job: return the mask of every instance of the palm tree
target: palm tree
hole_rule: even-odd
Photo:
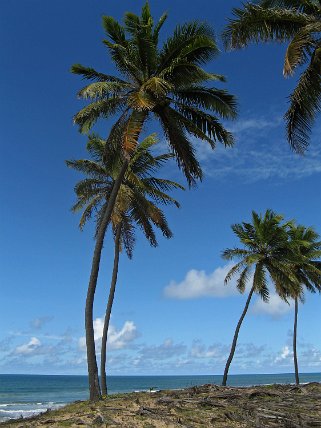
[[[165,192],[177,188],[184,189],[180,185],[172,181],[155,177],[154,173],[167,161],[172,158],[172,154],[165,154],[154,157],[151,152],[151,148],[157,142],[156,135],[150,135],[138,146],[134,155],[130,161],[122,184],[119,190],[111,219],[114,238],[114,263],[111,283],[103,330],[101,354],[101,380],[102,394],[107,396],[106,371],[106,351],[107,335],[116,286],[120,251],[125,248],[128,257],[132,258],[133,247],[135,242],[134,229],[134,224],[140,227],[152,246],[157,246],[157,241],[153,225],[160,229],[164,236],[168,238],[172,237],[172,233],[168,226],[165,216],[155,203],[174,204],[179,208],[179,203]],[[83,210],[79,225],[82,230],[87,221],[96,213],[96,233],[97,235],[112,189],[113,183],[117,177],[122,166],[117,146],[110,145],[106,148],[106,142],[97,136],[92,134],[87,145],[92,160],[67,161],[68,166],[84,173],[87,177],[76,185],[75,190],[77,197],[77,203],[72,207],[73,211]]]
[[[233,8],[234,18],[229,23],[223,34],[224,41],[227,48],[244,48],[251,42],[267,42],[272,41],[288,43],[284,62],[283,72],[286,77],[292,75],[298,66],[305,66],[301,74],[296,87],[290,96],[290,106],[285,115],[288,141],[293,149],[299,153],[304,153],[309,144],[311,129],[317,113],[321,108],[321,41],[320,37],[321,29],[321,2],[314,0],[259,0],[258,4],[248,3],[244,4],[242,8]]]
[[[232,119],[236,117],[236,99],[226,91],[209,86],[206,82],[217,81],[225,81],[224,76],[207,72],[201,67],[219,53],[212,29],[208,25],[195,21],[177,26],[172,36],[160,48],[158,40],[160,31],[167,17],[165,12],[155,25],[147,1],[140,17],[132,13],[125,13],[124,26],[108,15],[103,17],[103,24],[107,37],[104,43],[121,77],[112,76],[78,64],[72,66],[72,72],[92,82],[78,93],[80,98],[89,99],[90,103],[75,115],[74,120],[81,132],[88,132],[99,118],[109,118],[116,115],[117,120],[110,133],[106,146],[116,141],[123,157],[122,167],[115,182],[97,236],[86,300],[85,319],[88,368],[91,401],[99,399],[99,386],[97,365],[95,361],[95,346],[93,330],[92,308],[97,281],[104,235],[111,216],[118,192],[130,160],[137,147],[137,141],[146,121],[151,115],[159,121],[172,151],[175,155],[178,165],[183,171],[190,185],[202,178],[202,170],[196,158],[191,136],[207,142],[214,149],[217,141],[227,146],[233,145],[233,136],[224,128],[219,119]]]
[[[229,260],[237,259],[239,260],[230,270],[226,276],[225,283],[228,283],[234,275],[238,274],[237,287],[240,292],[244,293],[247,284],[252,280],[252,285],[243,311],[237,325],[232,344],[231,349],[224,372],[222,385],[226,386],[228,371],[234,355],[241,325],[247,312],[253,294],[256,293],[267,303],[269,299],[269,291],[267,278],[270,277],[275,286],[277,292],[285,301],[297,286],[297,281],[291,277],[291,271],[288,260],[292,260],[291,255],[291,246],[288,241],[288,231],[290,222],[282,223],[283,216],[275,214],[272,210],[267,210],[263,216],[252,211],[252,223],[244,223],[232,225],[232,229],[243,245],[243,248],[226,249],[222,255],[224,259]]]
[[[298,303],[300,299],[304,303],[304,288],[313,293],[317,291],[321,292],[321,262],[315,259],[321,258],[321,245],[320,236],[315,232],[313,228],[307,228],[301,225],[297,226],[292,224],[289,231],[290,240],[293,244],[293,248],[297,251],[297,260],[293,265],[291,269],[298,283],[298,287],[294,288],[290,297],[294,298],[295,306],[293,340],[293,352],[296,384],[299,385],[299,375],[297,355],[297,333]]]

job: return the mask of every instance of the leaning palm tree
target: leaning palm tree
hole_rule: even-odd
[[[296,278],[298,286],[292,289],[292,293],[290,295],[294,300],[295,303],[294,314],[293,347],[293,352],[296,384],[299,385],[299,375],[297,355],[297,332],[298,304],[299,300],[303,302],[304,300],[304,289],[313,293],[317,291],[321,292],[321,262],[317,260],[321,258],[321,245],[320,236],[315,232],[313,228],[307,228],[301,225],[297,226],[292,224],[289,231],[290,240],[293,244],[292,246],[297,253],[297,261],[291,266],[292,273]]]
[[[124,178],[118,193],[112,214],[111,221],[114,238],[114,263],[111,283],[103,331],[101,353],[101,387],[103,395],[107,395],[106,370],[106,351],[107,335],[117,280],[119,257],[120,252],[124,247],[128,256],[131,259],[135,240],[135,224],[141,229],[152,246],[157,246],[157,239],[153,227],[159,228],[165,237],[170,238],[172,235],[163,212],[155,204],[174,204],[179,207],[178,202],[166,193],[171,190],[179,188],[184,189],[178,183],[153,176],[163,164],[172,158],[172,154],[164,154],[153,157],[151,150],[157,141],[154,134],[145,139],[137,148],[135,154],[130,161]],[[106,148],[106,142],[96,135],[91,135],[87,147],[92,159],[88,160],[67,161],[68,166],[85,174],[87,177],[76,185],[75,190],[77,197],[77,202],[72,208],[74,212],[81,210],[82,214],[79,225],[81,230],[95,212],[96,218],[96,236],[98,231],[108,203],[114,182],[122,165],[117,145],[110,145]]]
[[[95,346],[93,330],[92,309],[98,274],[104,235],[111,216],[119,188],[127,169],[129,161],[135,152],[139,136],[148,118],[152,116],[160,123],[170,147],[176,158],[178,165],[183,171],[190,185],[202,178],[202,171],[196,157],[191,137],[207,142],[214,149],[217,141],[229,147],[233,144],[233,137],[221,123],[220,119],[234,119],[236,115],[236,99],[226,91],[210,86],[208,82],[225,80],[223,76],[206,72],[202,66],[218,54],[218,50],[212,29],[206,24],[195,21],[177,26],[173,34],[163,45],[159,47],[159,33],[167,17],[165,12],[155,25],[147,2],[143,8],[141,17],[129,12],[125,14],[124,26],[108,15],[103,17],[103,24],[107,38],[104,43],[120,76],[112,76],[78,64],[72,66],[72,72],[92,82],[78,92],[80,98],[89,99],[90,103],[76,114],[74,120],[81,132],[88,132],[99,118],[117,117],[115,125],[111,129],[107,145],[117,142],[123,158],[122,167],[114,184],[97,236],[87,294],[85,316],[87,354],[90,392],[90,400],[99,400],[99,386],[97,366],[95,362]]]
[[[223,35],[224,40],[227,48],[244,48],[251,42],[264,42],[275,41],[288,43],[284,61],[283,72],[286,77],[292,75],[298,67],[304,66],[296,87],[290,97],[290,106],[285,115],[288,141],[293,149],[299,153],[303,153],[309,144],[309,138],[316,115],[321,108],[321,2],[316,0],[261,0],[256,2],[244,4],[242,8],[233,8],[234,19],[231,19]]]
[[[224,259],[229,260],[237,259],[239,260],[229,271],[225,279],[225,283],[228,283],[235,275],[239,275],[236,284],[237,288],[241,293],[245,292],[247,284],[252,280],[252,285],[248,295],[244,309],[238,322],[232,343],[231,350],[225,368],[223,378],[222,385],[226,385],[229,369],[234,355],[241,326],[248,309],[253,294],[256,293],[262,298],[264,302],[268,302],[269,298],[268,277],[272,280],[278,294],[286,301],[288,296],[297,288],[297,281],[291,275],[291,271],[289,261],[293,259],[288,237],[289,222],[282,223],[283,216],[275,214],[272,210],[267,210],[263,216],[252,211],[252,223],[244,223],[232,225],[232,229],[243,245],[243,248],[236,248],[224,250],[222,255]]]

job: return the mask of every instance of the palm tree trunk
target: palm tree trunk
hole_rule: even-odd
[[[101,399],[97,364],[95,346],[93,322],[93,305],[98,276],[102,249],[107,226],[110,220],[118,192],[126,172],[128,165],[128,160],[124,159],[120,173],[113,186],[109,201],[97,234],[95,248],[92,263],[90,278],[87,293],[85,312],[85,320],[86,338],[87,354],[88,374],[90,398],[91,401],[97,401]]]
[[[295,311],[294,324],[293,343],[293,353],[294,359],[295,375],[296,385],[299,385],[299,373],[298,369],[297,352],[297,326],[298,306],[298,299],[299,298],[295,297]]]
[[[120,244],[121,230],[122,226],[120,223],[117,228],[115,240],[115,244],[114,261],[112,277],[109,295],[105,316],[103,332],[101,350],[101,383],[102,395],[107,395],[106,369],[106,352],[107,336],[108,332],[111,313],[114,297],[117,280],[118,268],[119,260]]]
[[[226,386],[228,373],[230,365],[232,361],[235,351],[238,338],[239,331],[243,321],[248,309],[254,290],[254,286],[253,285],[250,292],[246,302],[245,307],[239,320],[237,325],[232,344],[230,353],[225,367],[222,384],[224,386]]]
[[[88,373],[90,397],[90,401],[97,401],[101,399],[101,393],[100,389],[97,364],[95,347],[93,323],[93,305],[98,276],[101,255],[105,233],[113,211],[118,192],[129,164],[130,155],[125,153],[121,170],[114,184],[107,207],[96,237],[96,243],[92,263],[90,278],[87,293],[85,312],[85,321],[86,337],[87,355]],[[133,145],[137,144],[138,138],[148,113],[134,111],[129,119],[125,133],[123,142],[125,150],[129,150]]]

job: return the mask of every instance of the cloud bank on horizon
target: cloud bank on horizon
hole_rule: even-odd
[[[112,327],[108,349],[109,373],[114,374],[182,374],[213,373],[220,374],[223,370],[230,347],[230,343],[219,343],[205,344],[201,339],[194,339],[189,343],[177,342],[168,336],[162,343],[149,344],[139,341],[142,337],[133,321],[126,321],[121,328]],[[65,373],[86,374],[86,354],[81,338],[63,335],[59,339],[40,339],[35,336],[16,346],[15,341],[7,340],[6,352],[2,346],[0,352],[1,358],[0,369],[2,373],[10,372],[11,367],[20,367],[20,373],[47,373],[50,366],[50,373]],[[274,351],[270,349],[265,345],[241,341],[238,345],[233,368],[233,373],[244,373],[254,369],[258,374],[268,371],[274,372],[291,371],[293,363],[291,346],[292,338],[292,331],[286,333],[284,345]],[[299,355],[302,370],[309,371],[321,371],[321,349],[299,337]],[[101,340],[101,326],[102,318],[96,318],[95,323],[96,341]],[[15,335],[16,339],[24,336]]]

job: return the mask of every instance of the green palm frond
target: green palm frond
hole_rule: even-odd
[[[79,222],[79,228],[82,230],[89,219],[91,219],[93,213],[101,203],[102,198],[101,195],[96,195],[98,196],[93,196],[91,200],[86,206],[83,211]]]
[[[244,262],[242,261],[230,268],[230,269],[225,277],[224,282],[226,284],[238,273],[239,273],[240,270],[244,268]]]
[[[214,56],[218,54],[218,49],[214,40],[214,35],[212,29],[205,24],[196,21],[182,25],[178,25],[175,30],[173,36],[169,37],[165,43],[160,53],[159,66],[159,70],[162,70],[167,67],[176,59],[181,58],[185,58],[192,63],[198,65],[210,60]],[[184,52],[186,56],[183,55]]]
[[[244,293],[247,284],[249,279],[250,273],[250,266],[246,266],[241,273],[237,281],[236,285],[238,290],[242,293]]]
[[[166,20],[168,16],[167,12],[166,12],[164,13],[163,13],[158,22],[155,26],[153,32],[153,40],[156,46],[157,46],[158,43],[159,33]]]
[[[257,263],[254,271],[253,282],[254,289],[260,296],[264,302],[268,302],[269,298],[269,292],[268,287],[264,265],[262,262],[258,262],[260,263]]]
[[[320,3],[316,0],[261,0],[260,5],[265,8],[281,8],[290,9],[309,14],[320,14]]]
[[[121,237],[122,245],[125,249],[127,255],[129,259],[132,259],[136,239],[135,236],[135,230],[134,226],[131,221],[131,220],[127,214],[123,214],[121,223],[122,229]]]
[[[147,184],[145,185],[152,186],[156,189],[162,192],[165,192],[170,191],[176,189],[185,190],[185,188],[181,185],[180,184],[173,181],[167,179],[163,179],[155,177],[148,177],[150,178],[145,178],[144,177],[143,182]]]
[[[292,39],[287,49],[285,57],[284,67],[283,71],[285,76],[292,75],[295,68],[307,62],[310,57],[316,46],[316,41],[314,36],[313,38],[313,33],[321,32],[321,23],[317,22],[306,26],[301,29]]]
[[[222,258],[224,258],[226,260],[233,260],[234,258],[238,258],[237,259],[245,257],[249,255],[249,250],[245,249],[235,248],[231,248],[233,249],[225,249],[222,253]]]
[[[122,97],[114,96],[107,99],[95,101],[82,109],[74,116],[74,123],[78,125],[80,132],[84,133],[88,133],[93,126],[99,118],[108,118],[116,113],[120,109],[124,102],[124,100]]]
[[[224,45],[229,49],[246,47],[251,42],[259,43],[258,42],[276,41],[281,42],[287,41],[294,37],[297,32],[303,27],[316,21],[309,15],[298,11],[294,9],[274,8],[265,8],[259,5],[254,5],[248,2],[243,9],[235,8],[233,12],[235,19],[231,20],[223,34]]]
[[[177,114],[173,115],[174,110],[169,108],[164,108],[154,113],[159,117],[165,135],[176,158],[179,167],[183,170],[189,186],[192,186],[196,184],[196,180],[201,180],[203,174],[200,166],[196,158],[195,151],[191,143],[188,139],[181,123],[176,121]]]
[[[91,80],[98,82],[117,82],[117,83],[126,85],[128,83],[127,82],[117,77],[99,72],[98,73],[95,69],[88,67],[86,67],[80,64],[75,64],[71,67],[71,71],[73,74],[77,74],[83,76],[84,79]]]
[[[187,131],[198,138],[205,140],[210,144],[213,149],[215,148],[215,142],[218,141],[228,147],[234,146],[234,136],[228,131],[225,128],[216,117],[208,113],[205,113],[201,110],[194,107],[191,107],[181,103],[175,102],[177,108],[180,115],[173,113],[176,116],[177,120],[180,120]]]
[[[108,99],[111,97],[119,95],[123,91],[127,89],[134,88],[129,84],[125,84],[117,82],[93,82],[80,90],[78,93],[79,98],[95,100],[99,100]]]
[[[92,177],[105,177],[106,173],[106,171],[103,165],[101,165],[96,162],[90,160],[84,159],[80,159],[82,160],[68,160],[67,159],[66,164],[68,167]]]
[[[290,97],[290,106],[285,116],[288,140],[293,150],[299,153],[304,153],[307,148],[311,131],[311,128],[314,122],[316,113],[321,110],[321,76],[320,72],[321,60],[321,48],[318,48],[315,52],[308,67],[301,75],[297,85]]]
[[[235,97],[226,91],[215,88],[208,88],[201,86],[191,86],[174,92],[175,98],[182,104],[184,104],[189,107],[193,107],[202,108],[219,114],[222,118],[229,119],[235,119],[237,115],[237,103]]]
[[[110,38],[113,43],[118,44],[125,47],[127,46],[128,42],[126,39],[126,37],[124,29],[113,17],[109,16],[103,16],[102,19],[102,24],[108,38]]]

